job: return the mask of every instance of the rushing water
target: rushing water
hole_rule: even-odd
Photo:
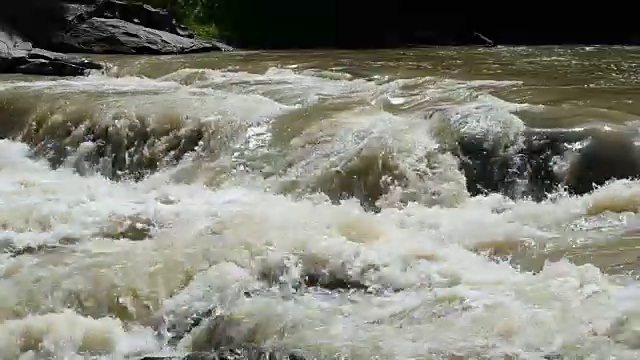
[[[527,128],[608,127],[636,133],[640,114],[640,50],[629,48],[501,48],[347,52],[229,53],[158,57],[104,57],[113,66],[107,73],[69,79],[10,76],[0,77],[0,193],[0,315],[0,359],[85,358],[124,359],[172,349],[183,351],[211,349],[211,331],[232,336],[239,343],[299,350],[309,358],[390,359],[543,359],[638,359],[640,355],[640,282],[636,278],[640,256],[637,211],[640,207],[640,182],[619,179],[579,197],[558,190],[542,201],[493,193],[471,197],[457,157],[446,149],[462,134],[476,134],[489,141],[508,142]],[[189,316],[209,312],[218,325],[202,325],[186,334]]]

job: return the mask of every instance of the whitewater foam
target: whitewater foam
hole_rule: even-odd
[[[69,165],[53,171],[46,161],[32,157],[28,145],[12,140],[0,140],[0,234],[8,249],[34,248],[16,257],[10,251],[0,258],[0,357],[7,359],[40,355],[78,358],[87,353],[115,359],[161,350],[165,339],[158,338],[158,317],[169,323],[184,321],[190,316],[212,309],[237,321],[238,337],[246,342],[303,349],[322,359],[341,353],[356,359],[400,359],[451,356],[518,356],[531,359],[555,352],[571,357],[635,358],[640,337],[635,329],[639,312],[631,299],[639,295],[636,284],[622,285],[591,264],[577,265],[566,260],[544,261],[536,273],[522,271],[509,262],[482,255],[481,248],[504,246],[509,249],[532,243],[543,255],[546,246],[568,247],[597,216],[610,223],[585,241],[606,242],[626,225],[615,213],[637,211],[637,181],[615,181],[582,198],[563,194],[539,203],[526,200],[513,201],[496,194],[469,198],[454,157],[439,150],[439,141],[423,111],[446,100],[452,126],[513,134],[524,126],[513,112],[520,107],[483,94],[482,87],[512,86],[516,83],[443,81],[431,78],[413,82],[372,82],[295,73],[292,69],[272,69],[264,75],[206,70],[196,81],[179,83],[194,70],[183,70],[158,80],[90,78],[18,85],[36,91],[57,87],[110,93],[114,88],[141,93],[161,89],[164,95],[142,94],[119,100],[129,105],[161,95],[155,104],[166,102],[201,115],[220,109],[220,118],[250,119],[227,162],[261,161],[260,154],[270,153],[291,163],[277,176],[263,176],[247,167],[214,186],[206,186],[211,170],[200,165],[208,159],[188,156],[177,166],[163,169],[137,182],[109,180],[94,174],[80,175]],[[377,154],[386,149],[409,181],[399,188],[417,195],[384,199],[389,205],[368,213],[355,198],[332,202],[329,196],[308,191],[291,197],[274,185],[286,180],[314,179],[338,167],[346,173],[370,153]],[[273,124],[298,108],[351,97],[348,107],[322,116],[285,142],[274,145]],[[364,290],[329,292],[305,286],[305,277],[318,274],[358,285]],[[195,333],[180,340],[179,351],[202,347]],[[184,182],[178,174],[190,168],[198,174]],[[405,98],[386,108],[382,98]],[[126,233],[132,223],[141,233]]]

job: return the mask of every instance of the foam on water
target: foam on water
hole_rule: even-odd
[[[45,90],[51,92],[102,92],[113,93],[134,91],[139,92],[147,90],[156,92],[165,91],[173,91],[179,88],[181,84],[170,81],[162,81],[151,79],[131,76],[118,78],[99,75],[93,75],[86,77],[81,77],[69,79],[42,81],[24,82],[3,82],[0,86],[0,90],[27,89],[34,89]]]
[[[71,287],[89,297],[100,297],[104,286],[85,278],[87,269],[99,272],[104,282],[136,284],[143,297],[160,290],[166,297],[172,289],[153,289],[170,285],[170,274],[191,267],[210,269],[200,275],[176,297],[162,307],[167,312],[189,308],[195,311],[211,305],[222,306],[224,311],[250,320],[264,332],[265,341],[283,329],[292,334],[279,342],[294,346],[309,345],[326,354],[340,350],[367,357],[374,351],[393,357],[410,357],[434,351],[485,351],[495,347],[497,352],[521,352],[552,351],[587,343],[595,352],[598,337],[589,333],[594,325],[601,334],[619,314],[613,296],[616,288],[592,266],[577,267],[566,262],[550,264],[540,275],[521,274],[506,264],[496,264],[460,246],[502,236],[513,238],[535,236],[533,228],[509,222],[510,212],[495,215],[486,207],[443,209],[412,206],[402,211],[386,210],[377,215],[367,214],[352,204],[337,206],[292,201],[286,198],[248,189],[231,189],[213,192],[199,186],[167,185],[162,187],[111,183],[95,178],[80,178],[66,171],[51,172],[43,165],[29,162],[15,152],[18,144],[2,143],[3,154],[15,154],[24,171],[20,177],[15,165],[11,180],[2,175],[2,183],[28,179],[41,182],[58,201],[35,202],[41,195],[25,188],[9,192],[35,201],[32,206],[45,214],[33,212],[30,219],[67,219],[53,224],[48,233],[55,234],[57,229],[74,228],[76,237],[107,223],[113,214],[153,216],[157,224],[173,226],[157,231],[149,242],[122,243],[106,252],[88,242],[69,257],[69,267],[52,269],[44,254],[36,264],[32,259],[15,259],[5,264],[2,294],[14,299],[31,300],[48,296],[46,307],[64,307],[51,301]],[[283,275],[296,276],[309,261],[325,263],[328,269],[375,285],[409,289],[380,298],[354,294],[346,305],[309,295],[292,300],[277,298],[243,299],[238,293],[259,286],[254,279],[264,266],[277,268],[290,255],[303,260]],[[17,326],[45,342],[65,344],[68,350],[114,351],[128,342],[118,321],[87,320],[68,313],[39,319],[30,317],[5,323],[3,330],[14,333]],[[57,326],[74,326],[78,335],[65,333],[69,340],[59,340]],[[158,194],[180,200],[171,206],[161,204]],[[162,283],[144,281],[155,270]],[[80,196],[90,197],[84,207],[73,200]],[[371,264],[382,268],[377,272],[361,273]],[[104,339],[84,339],[97,331]],[[45,327],[47,321],[58,321],[54,327]],[[39,288],[30,288],[39,277]],[[70,210],[85,215],[69,216]],[[139,339],[134,331],[130,336]]]
[[[356,359],[436,358],[447,355],[512,355],[531,360],[552,352],[571,357],[635,359],[640,345],[640,308],[632,300],[640,294],[637,284],[621,285],[592,265],[575,265],[568,261],[546,262],[539,274],[527,273],[478,253],[478,248],[500,242],[566,246],[597,215],[638,210],[639,183],[619,180],[581,198],[560,195],[545,202],[512,201],[497,195],[470,198],[464,194],[464,181],[450,155],[437,152],[438,142],[424,113],[431,103],[452,116],[454,129],[462,118],[490,132],[518,132],[523,123],[511,113],[518,107],[483,94],[483,87],[515,86],[497,82],[468,82],[431,79],[393,81],[384,83],[294,73],[290,70],[274,69],[265,74],[206,71],[203,79],[181,86],[179,82],[194,71],[182,70],[159,80],[90,78],[46,83],[46,88],[82,86],[72,91],[111,91],[108,86],[141,92],[161,88],[207,106],[220,105],[239,118],[269,115],[238,143],[250,150],[269,147],[269,125],[285,112],[320,101],[321,97],[366,100],[307,126],[287,144],[287,155],[297,161],[283,177],[315,177],[314,170],[348,163],[368,147],[390,149],[400,167],[413,171],[414,183],[408,187],[420,196],[432,189],[442,195],[437,202],[410,197],[402,207],[384,206],[379,213],[366,212],[353,198],[334,205],[325,196],[313,193],[295,197],[275,193],[269,179],[231,180],[214,188],[205,186],[206,170],[194,181],[184,182],[176,175],[199,160],[186,158],[178,168],[166,169],[138,182],[114,182],[98,176],[80,176],[70,167],[51,170],[46,162],[31,158],[27,145],[12,140],[0,140],[0,245],[9,249],[33,248],[32,253],[1,255],[0,269],[0,357],[4,359],[44,355],[74,358],[88,353],[107,358],[119,358],[162,350],[164,340],[154,334],[162,321],[174,321],[211,308],[242,323],[236,331],[244,341],[303,349],[323,359],[340,352]],[[366,286],[369,290],[344,293],[299,288],[306,275],[319,272]],[[187,350],[198,346],[198,336],[183,338],[177,347]],[[44,83],[23,83],[20,87],[40,89]],[[384,104],[384,97],[405,99]],[[619,221],[612,229],[619,232],[625,221]]]

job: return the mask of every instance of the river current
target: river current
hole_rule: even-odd
[[[228,337],[237,346],[248,344],[294,350],[311,359],[640,359],[640,217],[640,182],[627,179],[614,180],[584,195],[571,195],[558,187],[541,200],[495,192],[471,196],[457,157],[448,149],[463,133],[503,144],[530,128],[570,129],[591,127],[636,133],[640,126],[640,49],[612,47],[524,48],[446,48],[368,51],[245,52],[153,57],[97,57],[111,65],[107,71],[78,78],[0,76],[0,309],[0,359],[133,359],[152,353],[208,351]],[[209,319],[190,326],[194,316]]]

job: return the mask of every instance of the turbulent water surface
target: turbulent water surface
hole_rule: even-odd
[[[636,278],[640,258],[639,183],[628,179],[612,181],[586,194],[572,195],[557,186],[542,199],[529,199],[522,187],[471,195],[458,155],[449,150],[461,136],[476,136],[493,143],[509,143],[531,128],[601,128],[637,133],[640,116],[640,49],[574,48],[440,49],[350,52],[229,53],[158,57],[104,57],[112,66],[107,72],[82,78],[0,77],[0,308],[0,359],[82,358],[127,359],[158,352],[208,350],[226,341],[299,351],[310,359],[443,359],[640,358],[640,282]],[[189,325],[193,315],[211,320]],[[569,160],[558,159],[559,169]]]

